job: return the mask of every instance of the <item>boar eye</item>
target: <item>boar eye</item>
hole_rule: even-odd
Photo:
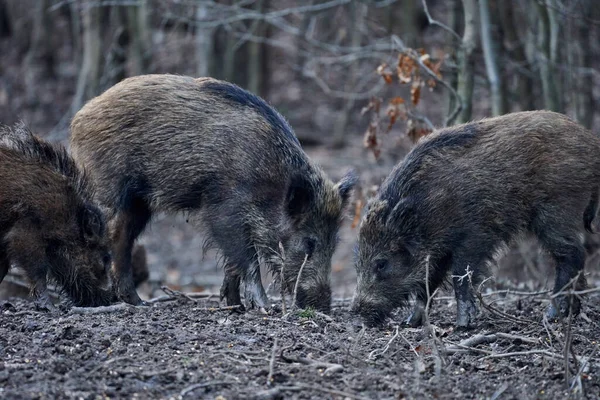
[[[109,253],[105,253],[102,257],[102,262],[104,266],[109,266],[111,262],[111,257]]]
[[[312,238],[304,238],[304,250],[308,257],[311,257],[314,252],[316,245],[316,240]]]
[[[374,268],[377,273],[379,273],[383,272],[388,268],[389,264],[388,260],[383,259],[379,259],[374,262]]]

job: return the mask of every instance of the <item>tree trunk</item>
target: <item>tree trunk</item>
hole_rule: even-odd
[[[414,48],[419,46],[421,41],[418,29],[418,12],[420,8],[421,0],[403,0],[401,3],[402,7],[400,20],[401,24],[400,28],[400,36],[404,42],[409,47]]]
[[[503,94],[501,88],[502,84],[500,71],[498,66],[497,45],[492,36],[489,1],[487,0],[479,0],[480,22],[481,37],[487,75],[490,86],[492,105],[492,115],[496,116],[505,114]]]
[[[463,123],[467,122],[471,119],[472,109],[472,98],[474,82],[474,59],[473,55],[476,48],[477,42],[478,10],[476,0],[462,0],[464,13],[464,31],[462,39],[462,48],[459,52],[458,88],[457,92],[461,99],[463,107],[457,118],[457,123]],[[451,120],[448,124],[452,124]]]
[[[264,95],[261,91],[263,84],[263,70],[262,63],[263,59],[262,54],[265,44],[254,41],[248,42],[248,90],[259,95]],[[251,25],[250,32],[255,36],[264,37],[265,27],[265,23],[259,19],[255,19]],[[255,11],[262,14],[265,9],[265,0],[258,0],[255,7]]]
[[[551,64],[552,60],[551,38],[552,32],[551,22],[546,5],[535,2],[538,16],[537,54],[537,60],[542,82],[542,86],[544,102],[544,108],[553,111],[560,111],[560,103],[556,84],[558,79],[553,72],[553,68]]]
[[[9,37],[12,35],[12,29],[10,17],[8,13],[8,8],[6,5],[5,0],[0,0],[0,38]]]
[[[579,50],[578,65],[584,69],[577,74],[578,88],[575,97],[577,105],[577,118],[580,123],[590,129],[593,127],[594,113],[595,109],[594,86],[594,69],[595,67],[593,46],[597,43],[597,28],[586,21],[578,21],[577,39],[579,43]],[[588,0],[583,2],[582,7],[582,11],[586,13],[588,17],[596,19],[599,13],[596,10],[595,0]]]
[[[364,24],[367,17],[368,6],[359,2],[353,2],[350,4],[351,10],[351,18],[353,22],[353,28],[351,34],[351,47],[359,47],[361,44],[362,35],[364,28]],[[345,135],[351,111],[356,101],[348,99],[344,101],[343,109],[339,112],[334,126],[333,137],[333,146],[338,148],[343,146],[345,142]],[[352,91],[356,84],[358,71],[356,62],[351,66],[345,86],[345,91]]]
[[[461,0],[451,0],[452,4],[450,13],[449,26],[454,32],[459,32],[461,29],[461,22],[463,21]],[[458,87],[458,75],[456,69],[451,69],[447,75],[448,82],[455,91]],[[446,105],[447,106],[446,113],[448,117],[455,108],[455,97],[452,93],[448,92],[448,95]],[[446,54],[452,54],[454,60],[457,60],[458,55],[458,51],[455,45],[448,45],[446,48]]]
[[[72,41],[73,61],[76,65],[80,65],[81,61],[82,46],[81,31],[81,6],[79,2],[72,2],[68,5],[70,8],[70,26]]]
[[[99,92],[108,88],[126,78],[127,74],[126,67],[128,56],[127,50],[130,46],[131,42],[131,33],[127,26],[128,24],[128,7],[124,6],[113,6],[110,10],[110,26],[114,29],[113,39],[108,52],[104,65],[103,72],[98,90]]]
[[[41,77],[51,77],[55,75],[54,66],[54,57],[50,40],[52,36],[52,26],[48,10],[50,4],[49,0],[38,0],[33,11],[33,23],[30,47],[25,57],[23,67],[25,79],[26,92],[26,96],[29,101],[34,102],[37,100],[36,91],[37,85]]]
[[[129,35],[129,58],[131,61],[131,75],[140,75],[148,72],[152,56],[151,50],[152,48],[151,43],[150,30],[148,26],[148,19],[147,0],[138,0],[138,6],[126,6],[127,24],[127,28]]]
[[[80,69],[75,96],[74,96],[71,108],[72,112],[76,113],[86,101],[99,93],[102,68],[102,48],[101,25],[101,9],[90,2],[85,4],[83,11],[83,56],[82,65]]]
[[[199,77],[205,77],[210,75],[212,61],[214,56],[213,51],[213,38],[214,30],[211,28],[205,28],[197,27],[195,32],[196,54],[196,75]],[[196,9],[196,21],[203,21],[207,19],[208,13],[206,2],[200,1]]]
[[[530,65],[526,54],[524,41],[521,38],[515,24],[514,6],[511,1],[501,0],[497,0],[502,28],[502,34],[504,38],[504,46],[507,50],[507,54],[513,61],[518,66],[514,74],[516,92],[515,96],[515,101],[511,101],[512,104],[518,104],[520,110],[535,110],[534,97],[534,83],[531,74],[533,73],[530,69]]]

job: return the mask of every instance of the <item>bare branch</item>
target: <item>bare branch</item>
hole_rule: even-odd
[[[432,18],[432,17],[429,11],[426,0],[422,0],[423,8],[426,15],[428,19],[429,24],[438,26],[442,28],[451,34],[457,39],[460,41],[462,40],[460,36],[452,29],[448,26]]]

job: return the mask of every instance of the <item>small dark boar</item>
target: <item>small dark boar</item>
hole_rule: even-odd
[[[486,266],[497,252],[522,234],[534,234],[556,263],[556,276],[554,292],[558,292],[583,271],[585,255],[582,239],[583,230],[591,231],[591,223],[596,215],[600,180],[600,139],[565,116],[554,112],[534,111],[515,113],[439,130],[422,139],[385,180],[370,203],[360,228],[356,264],[358,283],[353,308],[371,325],[380,324],[396,308],[405,306],[412,295],[417,298],[417,306],[409,322],[415,326],[422,322],[422,305],[427,297],[425,279],[428,270],[430,294],[442,283],[450,271],[457,301],[457,327],[467,327],[473,324],[477,311],[473,290],[481,279]],[[558,310],[551,306],[547,312],[550,317],[568,314],[570,301],[573,313],[579,313],[580,301],[576,298],[558,297]],[[577,283],[578,289],[586,286],[582,273]]]
[[[76,161],[88,171],[98,187],[97,199],[110,216],[114,258],[113,273],[119,297],[130,304],[142,304],[132,283],[131,252],[133,243],[156,212],[190,212],[200,216],[214,244],[221,251],[227,266],[221,293],[229,305],[241,305],[240,281],[244,282],[246,302],[249,307],[265,308],[268,300],[261,282],[259,263],[265,263],[274,274],[282,271],[286,289],[291,292],[306,254],[308,259],[301,275],[297,298],[300,308],[309,306],[325,311],[329,310],[331,295],[330,282],[331,260],[344,207],[356,179],[352,172],[335,184],[306,156],[290,126],[279,113],[258,97],[232,84],[208,78],[195,78],[171,75],[146,75],[126,79],[90,101],[76,114],[72,122],[71,150]],[[278,253],[280,242],[284,249],[284,255]]]
[[[31,284],[37,307],[50,310],[54,309],[47,292],[47,277],[53,278],[75,305],[94,306],[109,304],[112,294],[109,285],[108,269],[110,265],[109,243],[104,216],[91,200],[92,190],[84,174],[79,171],[65,149],[39,139],[23,126],[12,128],[4,127],[0,129],[0,218],[0,282],[4,279],[12,263],[22,268]]]

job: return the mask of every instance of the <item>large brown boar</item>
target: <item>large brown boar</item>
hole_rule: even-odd
[[[171,75],[146,75],[126,79],[90,101],[76,114],[72,122],[71,150],[76,161],[87,169],[98,188],[97,199],[111,217],[115,282],[120,299],[132,304],[142,303],[132,285],[131,252],[133,243],[156,212],[190,212],[200,216],[214,244],[221,251],[227,266],[221,294],[230,305],[240,305],[240,281],[244,282],[246,302],[249,307],[265,308],[268,300],[260,279],[260,263],[266,263],[273,273],[283,272],[285,288],[291,292],[305,257],[307,261],[302,271],[297,297],[300,306],[328,311],[331,297],[330,280],[331,261],[343,210],[356,179],[352,172],[335,184],[306,156],[290,126],[279,113],[258,97],[232,84],[208,78],[195,78]],[[285,251],[280,254],[279,243]]]
[[[52,145],[36,137],[22,125],[12,129],[7,127],[0,128],[0,221],[0,282],[4,279],[12,263],[22,268],[31,284],[36,303],[42,309],[53,309],[47,290],[47,276],[55,280],[75,305],[93,306],[109,304],[113,292],[108,288],[109,280],[108,270],[110,263],[109,244],[103,215],[90,199],[92,190],[84,174],[79,171],[65,149],[57,145]]]
[[[600,179],[600,139],[565,116],[554,112],[534,111],[515,113],[439,130],[421,140],[385,180],[370,203],[360,227],[356,267],[358,275],[358,284],[353,307],[369,324],[380,324],[396,308],[405,306],[410,296],[415,296],[418,304],[426,300],[426,275],[428,270],[430,294],[451,274],[457,302],[457,327],[467,327],[474,323],[477,310],[472,287],[480,282],[485,266],[496,252],[521,234],[528,233],[534,234],[556,263],[555,292],[559,292],[583,270],[585,257],[582,234],[586,228],[589,232],[597,210]],[[551,306],[547,314],[552,317],[568,314],[570,305],[575,314],[579,312],[580,300],[558,297],[558,310]],[[415,326],[422,322],[422,314],[417,306],[410,322]],[[576,286],[582,288],[586,282],[581,274]]]

